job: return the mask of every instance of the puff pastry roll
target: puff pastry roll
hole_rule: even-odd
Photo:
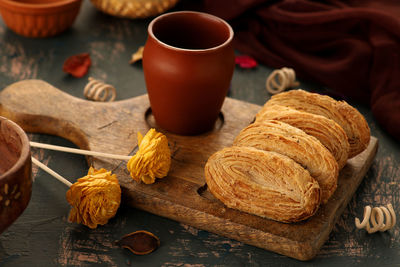
[[[300,111],[290,108],[278,105],[265,105],[256,116],[256,122],[261,122],[267,120],[278,120],[284,122],[302,130],[307,134],[313,136],[317,139],[329,150],[336,160],[338,164],[339,170],[343,168],[347,161],[350,147],[347,136],[343,129],[334,121],[322,116]]]
[[[298,163],[309,172],[314,179],[318,182],[322,192],[321,201],[325,204],[337,188],[338,170],[338,165],[332,154],[314,137],[297,128],[283,122],[275,120],[265,120],[267,121],[258,122],[251,124],[240,132],[234,141],[233,146],[243,146],[252,147],[263,150],[276,152],[286,156]]]
[[[293,90],[286,92],[272,96],[270,100],[264,105],[269,105],[276,104],[291,107],[298,110],[324,116],[335,121],[343,128],[347,135],[350,146],[349,154],[349,158],[353,157],[363,151],[368,146],[370,138],[370,129],[365,119],[359,111],[351,106],[346,101],[337,101],[330,97],[314,93],[310,93],[303,90]]]
[[[233,146],[221,150],[213,154],[208,160],[205,166],[205,177],[209,188],[213,195],[229,207],[260,216],[282,222],[294,222],[306,219],[313,215],[318,209],[320,201],[320,188],[317,181],[311,177],[308,171],[291,159],[283,155],[273,152],[265,151],[250,147],[241,147]]]

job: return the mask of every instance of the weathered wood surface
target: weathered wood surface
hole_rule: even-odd
[[[130,178],[123,162],[97,158],[87,158],[96,168],[103,167],[111,169],[118,175],[124,193],[124,202],[132,206],[202,229],[301,260],[308,260],[314,257],[327,239],[335,224],[361,182],[372,162],[377,150],[377,139],[373,137],[368,148],[361,154],[350,160],[340,174],[338,188],[328,203],[320,208],[316,215],[304,222],[293,224],[283,224],[227,208],[222,203],[215,199],[209,191],[204,189],[205,184],[203,170],[206,160],[213,152],[230,145],[238,132],[252,121],[260,106],[236,100],[227,97],[222,110],[222,115],[213,131],[197,136],[181,136],[163,132],[167,135],[172,151],[172,163],[169,175],[152,185],[138,184]],[[28,132],[54,134],[70,140],[81,148],[125,155],[132,155],[137,147],[136,135],[138,131],[145,133],[151,127],[156,125],[148,111],[149,105],[147,95],[137,97],[112,103],[96,103],[76,98],[67,94],[40,80],[26,80],[11,84],[0,93],[0,115],[8,117],[19,124]]]

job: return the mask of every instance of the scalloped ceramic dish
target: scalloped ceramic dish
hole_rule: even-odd
[[[160,14],[173,7],[179,0],[91,0],[92,4],[98,9],[103,12],[110,15],[119,17],[135,19],[138,18],[143,18],[152,17]]]
[[[16,33],[26,37],[48,37],[56,35],[68,29],[73,23],[79,12],[82,0],[0,0],[0,12],[5,24]]]

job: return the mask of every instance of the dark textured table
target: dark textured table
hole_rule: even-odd
[[[68,223],[67,218],[70,208],[65,198],[67,187],[34,166],[34,181],[32,198],[28,207],[19,219],[0,236],[0,266],[282,266],[299,265],[314,266],[363,265],[400,266],[400,226],[386,232],[369,235],[363,230],[356,230],[353,218],[362,216],[364,206],[392,203],[397,214],[399,214],[400,194],[400,145],[380,128],[368,108],[350,100],[350,104],[356,106],[367,119],[373,135],[379,139],[379,150],[371,168],[325,244],[315,259],[305,263],[229,239],[129,207],[122,206],[115,217],[106,225],[93,230],[81,225]],[[45,39],[30,39],[19,36],[8,30],[1,20],[0,25],[0,88],[24,79],[41,79],[74,96],[83,98],[83,89],[89,76],[104,80],[117,88],[117,101],[146,93],[141,63],[129,65],[130,56],[146,41],[146,28],[150,20],[135,20],[121,19],[105,15],[99,12],[86,0],[73,27],[59,36]],[[265,80],[272,70],[267,65],[247,70],[236,67],[229,96],[235,98],[262,105],[270,96],[265,89]],[[84,156],[34,149],[32,154],[72,182],[86,174],[88,167]],[[126,234],[141,229],[147,230],[157,235],[161,241],[159,249],[149,255],[137,256],[115,245],[114,241]],[[67,57],[88,51],[92,59],[92,65],[88,75],[79,79],[66,75],[62,70],[62,64]],[[72,143],[59,137],[37,134],[29,134],[29,138],[36,141],[74,147]],[[302,89],[326,93],[328,88],[300,79]]]

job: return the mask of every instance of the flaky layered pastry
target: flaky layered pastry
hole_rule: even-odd
[[[321,192],[317,181],[302,167],[297,163],[288,157],[275,152],[265,151],[250,147],[241,147],[233,146],[221,150],[212,155],[208,160],[205,166],[205,177],[209,188],[212,193],[228,207],[236,209],[263,217],[283,222],[294,222],[306,219],[313,215],[317,210],[319,205]]]
[[[347,136],[343,129],[335,122],[323,116],[313,114],[278,105],[265,105],[256,116],[256,122],[260,122],[273,119],[281,121],[291,125],[292,126],[302,130],[307,134],[312,136],[319,140],[331,153],[338,163],[339,170],[343,168],[347,161],[350,147]]]
[[[351,106],[346,101],[337,101],[330,97],[314,93],[310,93],[303,90],[293,90],[282,93],[272,96],[270,100],[264,105],[271,105],[276,104],[294,108],[295,109],[323,116],[333,120],[341,126],[347,135],[350,146],[349,154],[349,158],[353,157],[361,152],[368,146],[370,138],[370,129],[365,119],[359,111]]]
[[[305,132],[286,123],[275,120],[265,120],[265,121],[253,123],[241,131],[234,141],[233,146],[243,146],[252,147],[263,150],[276,152],[290,158],[301,165],[304,169],[308,170],[312,177],[318,182],[322,192],[321,201],[325,204],[337,188],[338,169],[338,165],[332,154],[314,137],[305,133]]]

